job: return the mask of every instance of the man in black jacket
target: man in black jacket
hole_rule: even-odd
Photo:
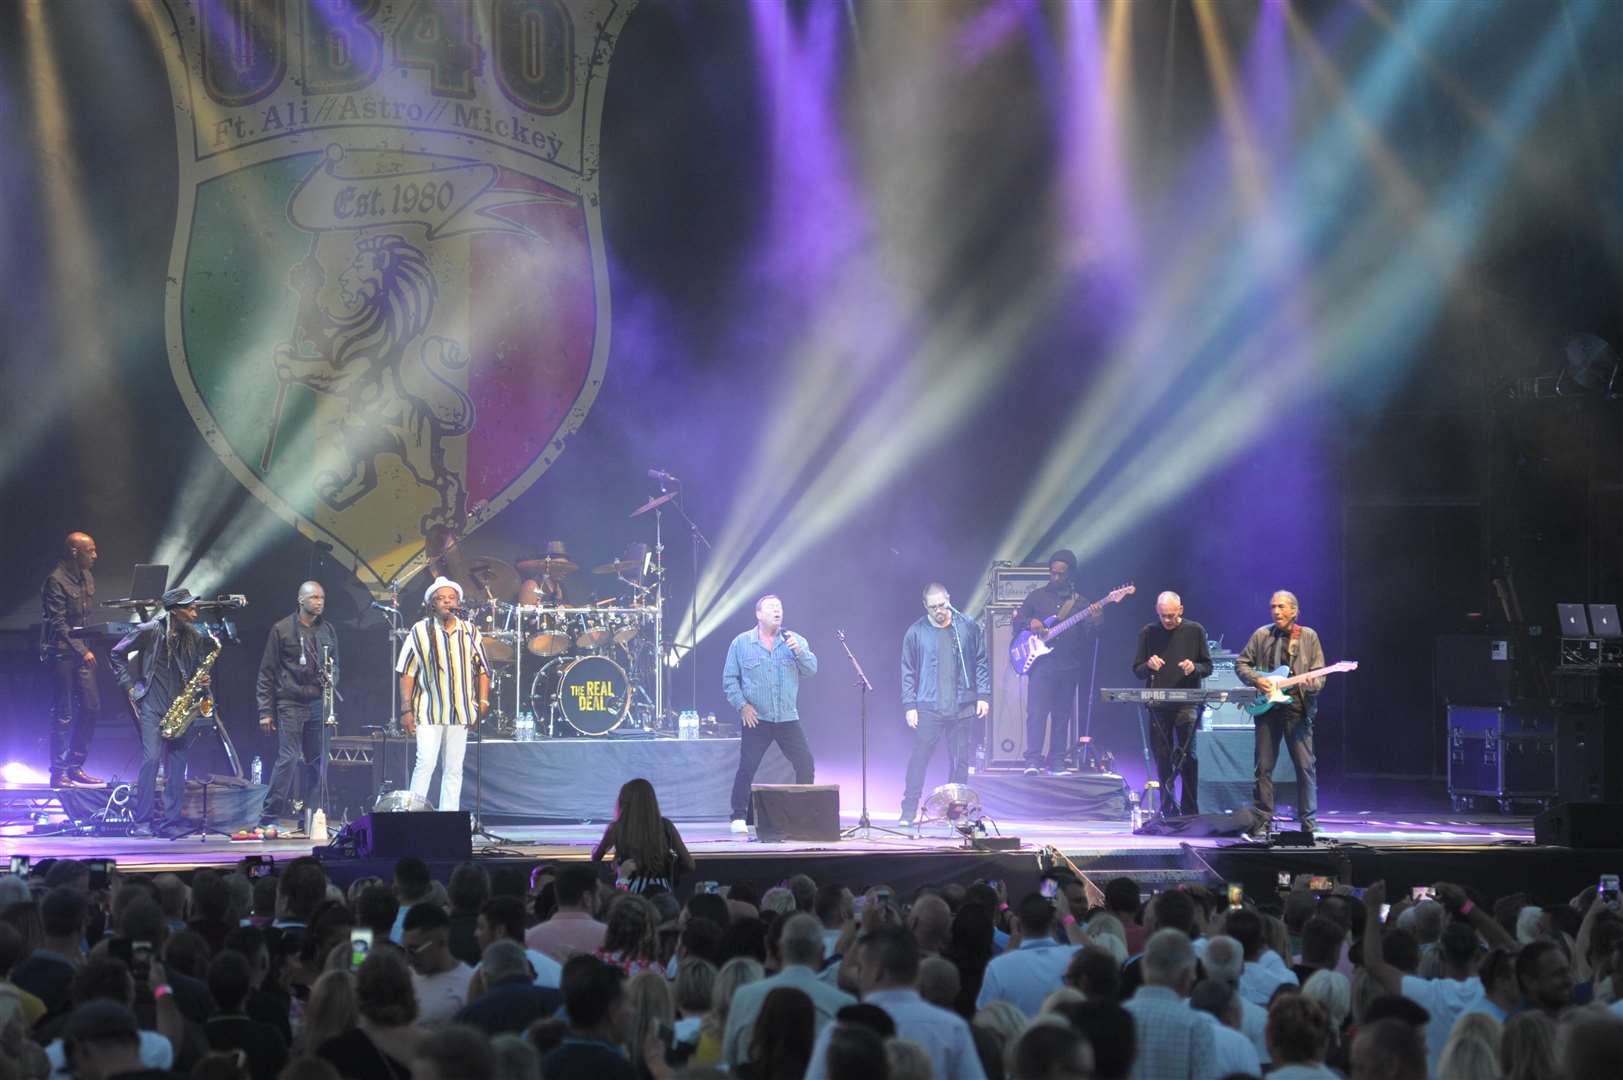
[[[510,938],[492,942],[484,952],[480,969],[485,991],[464,1007],[456,1017],[456,1022],[469,1024],[492,1036],[504,1033],[522,1033],[536,1020],[553,1016],[563,1003],[563,994],[558,990],[534,986],[534,977],[523,946]]]
[[[151,817],[156,806],[156,783],[160,760],[166,771],[166,795],[161,828],[166,832],[179,824],[184,797],[189,751],[199,729],[194,725],[176,738],[162,738],[160,727],[166,712],[196,674],[203,697],[211,696],[209,673],[198,670],[219,643],[194,628],[200,614],[197,600],[188,588],[174,588],[163,593],[164,615],[139,625],[115,646],[108,659],[116,678],[136,710],[143,755],[138,779],[132,836],[153,836]]]
[[[41,658],[48,665],[53,692],[51,739],[51,783],[53,787],[100,786],[105,781],[87,774],[84,768],[100,705],[96,676],[98,657],[84,641],[68,636],[69,628],[86,624],[96,588],[91,570],[98,556],[94,539],[84,532],[73,532],[66,537],[63,555],[42,586],[42,623]]]
[[[1151,689],[1197,689],[1213,669],[1206,632],[1200,623],[1185,619],[1181,597],[1168,590],[1156,598],[1157,621],[1142,627],[1132,670]],[[1148,705],[1151,745],[1161,785],[1162,809],[1188,815],[1198,814],[1198,767],[1196,741],[1201,708],[1198,704]],[[1182,775],[1181,799],[1174,800],[1173,782]]]
[[[909,627],[902,645],[902,697],[906,722],[914,731],[914,747],[909,761],[899,823],[905,829],[914,823],[928,765],[937,742],[946,738],[949,760],[948,783],[967,783],[972,719],[982,719],[989,713],[990,675],[983,635],[980,626],[952,608],[945,586],[931,582],[924,591],[925,614]]]
[[[330,657],[335,690],[338,672],[338,643],[335,629],[323,619],[325,596],[321,583],[307,580],[299,587],[296,612],[272,625],[255,683],[261,732],[278,734],[278,750],[261,819],[261,827],[274,826],[279,819],[294,817],[295,774],[301,779],[297,787],[307,804],[313,800],[321,768],[321,732],[326,718],[322,710],[325,664]]]

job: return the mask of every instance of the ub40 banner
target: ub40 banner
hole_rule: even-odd
[[[331,542],[366,584],[382,588],[416,557],[435,528],[465,534],[512,501],[546,469],[594,402],[608,350],[609,297],[597,196],[599,119],[615,38],[631,6],[626,0],[169,0],[150,9],[162,35],[176,116],[180,193],[167,294],[167,334],[172,372],[200,432],[241,483],[309,536]]]

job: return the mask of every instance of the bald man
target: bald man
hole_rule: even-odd
[[[1182,600],[1176,592],[1164,591],[1156,599],[1157,620],[1142,627],[1132,671],[1151,689],[1196,689],[1213,669],[1206,632],[1200,623],[1185,619]],[[1202,707],[1194,703],[1148,706],[1151,749],[1157,765],[1162,795],[1162,811],[1191,815],[1198,813],[1198,764],[1195,741]],[[1181,775],[1182,785],[1181,798],[1175,799],[1173,784]]]
[[[260,731],[278,735],[278,751],[260,823],[262,830],[277,826],[281,820],[295,817],[295,775],[301,780],[297,788],[307,805],[315,796],[321,761],[321,726],[326,718],[322,710],[324,662],[331,656],[335,685],[338,677],[338,643],[335,629],[324,619],[325,593],[320,582],[306,581],[298,588],[296,612],[272,625],[256,680]]]
[[[85,641],[68,636],[71,628],[85,625],[94,602],[95,585],[91,570],[98,556],[94,539],[84,532],[72,532],[65,538],[62,555],[42,586],[42,622],[41,655],[50,672],[53,689],[51,733],[51,782],[54,787],[99,786],[105,782],[86,773],[84,769],[100,705],[96,676],[98,657]]]

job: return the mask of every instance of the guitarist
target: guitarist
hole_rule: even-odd
[[[1024,775],[1038,775],[1045,769],[1060,776],[1066,773],[1065,758],[1071,744],[1071,731],[1084,654],[1085,635],[1077,631],[1080,627],[1055,639],[1053,651],[1037,659],[1029,672]],[[1069,549],[1060,549],[1050,557],[1050,582],[1028,594],[1012,622],[1016,631],[1024,627],[1039,635],[1045,631],[1045,619],[1063,620],[1090,603],[1078,594],[1073,580],[1077,558]],[[1052,715],[1052,736],[1045,762],[1044,745],[1049,729]]]
[[[1316,831],[1316,762],[1312,739],[1312,725],[1324,680],[1322,676],[1286,689],[1290,701],[1276,705],[1255,718],[1255,833],[1264,833],[1274,811],[1274,787],[1272,773],[1277,759],[1280,740],[1284,738],[1297,774],[1298,790],[1297,820],[1304,831]],[[1283,590],[1274,593],[1270,599],[1271,624],[1257,628],[1236,660],[1234,669],[1242,682],[1266,693],[1272,691],[1274,680],[1257,674],[1257,670],[1269,671],[1286,666],[1293,675],[1327,665],[1317,632],[1298,623],[1299,604],[1295,594]]]
[[[1199,688],[1203,679],[1211,675],[1213,668],[1206,633],[1201,624],[1184,618],[1184,607],[1177,592],[1164,591],[1156,599],[1157,621],[1142,627],[1132,670],[1150,688]],[[1194,704],[1149,705],[1151,745],[1159,776],[1164,809],[1186,815],[1198,814],[1198,768],[1196,742],[1201,706]],[[1181,799],[1174,802],[1172,786],[1179,775],[1182,779]],[[1181,764],[1174,768],[1175,759],[1181,757]]]

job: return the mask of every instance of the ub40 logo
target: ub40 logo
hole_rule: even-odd
[[[474,529],[527,488],[555,458],[596,397],[608,347],[609,305],[597,196],[597,134],[609,58],[631,3],[615,0],[169,0],[148,15],[161,26],[177,119],[180,195],[167,298],[167,329],[172,373],[202,434],[240,482],[308,535],[332,542],[366,583],[382,587],[419,553],[430,528]]]

